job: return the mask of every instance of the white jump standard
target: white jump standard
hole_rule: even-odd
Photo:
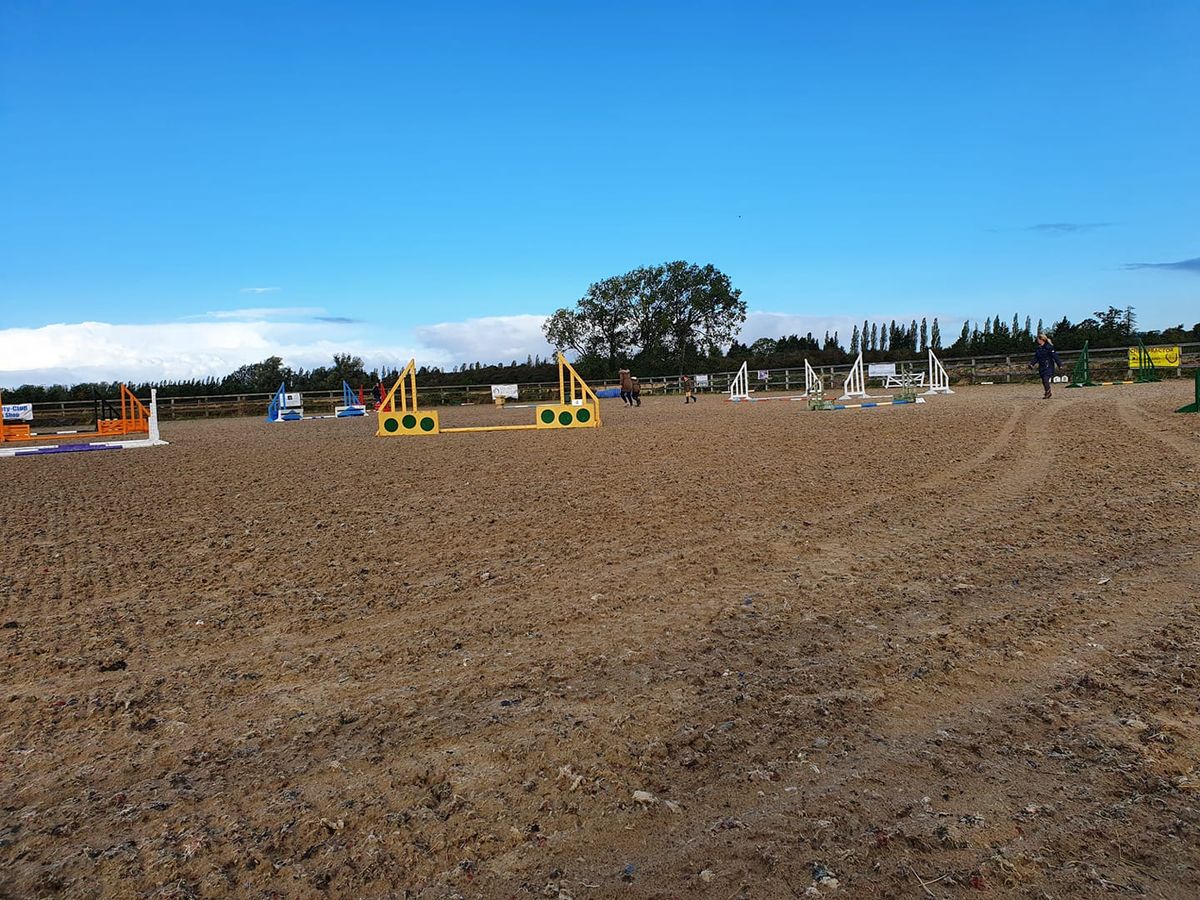
[[[751,397],[749,390],[748,363],[744,362],[730,386],[728,400],[735,402],[744,401],[756,402],[761,401],[793,401],[808,400],[815,390],[819,390],[821,385],[821,377],[812,367],[806,358],[805,363],[805,391],[802,395],[788,396],[771,396]]]
[[[749,391],[748,366],[748,362],[743,362],[741,367],[730,386],[728,400],[735,402],[744,401],[752,401]]]
[[[843,393],[838,400],[842,400],[867,397],[863,355],[861,350],[852,366],[844,384]]]
[[[949,385],[949,379],[947,371],[935,355],[932,349],[928,349],[928,379],[929,389],[923,393],[927,395],[954,394]]]

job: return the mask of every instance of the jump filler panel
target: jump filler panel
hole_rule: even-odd
[[[588,405],[578,406],[549,405],[536,407],[536,427],[540,429],[594,427],[598,424],[595,414]]]
[[[409,436],[434,435],[441,433],[439,418],[437,412],[410,412],[400,413],[390,412],[386,413],[382,412],[379,415],[379,427],[377,432],[378,436]]]

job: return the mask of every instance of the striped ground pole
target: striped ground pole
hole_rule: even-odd
[[[118,450],[152,446],[165,445],[166,442],[159,440],[133,440],[129,441],[95,442],[76,444],[45,445],[32,447],[12,448],[0,448],[0,457],[10,457],[44,455],[110,450]]]
[[[47,455],[60,453],[81,452],[104,450],[118,450],[124,448],[120,446],[104,444],[65,444],[63,445],[47,446],[18,449],[11,452],[13,456]]]
[[[859,409],[873,408],[898,405],[920,404],[926,402],[921,398],[917,398],[913,400],[903,399],[896,399],[888,401],[876,402],[866,402],[854,404],[835,404],[828,408],[832,410]]]

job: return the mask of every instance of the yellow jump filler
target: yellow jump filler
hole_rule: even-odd
[[[598,427],[602,423],[598,397],[562,355],[558,352],[559,403],[537,404],[534,424],[525,424],[445,428],[441,426],[438,412],[430,410],[423,411],[418,408],[415,359],[409,362],[382,403],[378,418],[377,437],[430,435],[459,432],[484,432]]]

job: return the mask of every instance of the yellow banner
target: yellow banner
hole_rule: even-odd
[[[1154,368],[1178,368],[1180,364],[1181,353],[1179,347],[1155,347],[1157,348],[1146,348]],[[1129,348],[1129,369],[1140,369],[1139,348]]]

